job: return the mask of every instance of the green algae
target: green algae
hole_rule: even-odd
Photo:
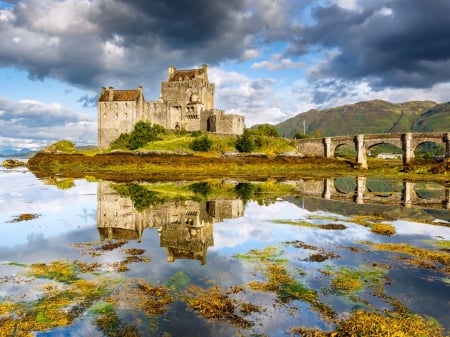
[[[278,247],[274,246],[269,246],[262,249],[253,249],[244,254],[238,254],[234,255],[235,258],[244,260],[248,260],[252,262],[263,262],[282,263],[286,263],[290,261],[286,258],[282,257],[285,252]]]
[[[10,223],[15,223],[20,222],[33,220],[40,217],[40,214],[32,213],[23,213],[19,215],[14,217],[12,220],[8,221]]]
[[[284,224],[298,226],[312,228],[316,228],[326,230],[343,230],[347,228],[345,225],[341,224],[317,224],[310,222],[302,220],[279,219],[278,219],[271,220],[271,222],[278,224]]]
[[[398,262],[399,261],[424,268],[431,269],[436,269],[446,274],[450,274],[450,253],[446,251],[442,250],[428,249],[414,246],[402,243],[397,244],[395,243],[374,243],[369,246],[373,249],[399,254]]]
[[[189,286],[185,301],[191,309],[199,314],[204,318],[223,322],[227,322],[242,328],[249,328],[254,326],[254,322],[244,317],[254,312],[259,312],[261,311],[260,307],[244,301],[232,298],[232,295],[236,293],[236,289],[231,289],[228,291],[223,291],[220,287],[216,286],[207,288],[203,288],[196,286]]]
[[[337,268],[328,267],[327,271],[331,276],[331,283],[330,288],[332,292],[342,295],[354,295],[362,291],[368,287],[375,289],[377,293],[381,293],[383,290],[383,280],[387,272],[386,269],[378,267],[372,267],[352,268],[345,266]]]
[[[327,305],[320,301],[319,294],[316,290],[309,288],[302,282],[295,277],[293,272],[290,271],[287,265],[289,260],[283,257],[284,251],[278,247],[274,246],[269,246],[260,250],[254,249],[245,254],[238,255],[234,257],[247,260],[254,264],[254,269],[259,272],[263,280],[251,281],[247,283],[248,287],[255,291],[270,292],[276,294],[278,300],[282,305],[296,300],[300,300],[309,303],[313,309],[317,311],[328,319],[335,317],[334,311]],[[295,274],[300,276],[306,274],[297,268]]]
[[[437,324],[433,319],[428,319],[418,315],[408,313],[390,312],[369,312],[361,310],[354,310],[347,318],[339,320],[334,331],[324,331],[317,328],[292,327],[289,332],[292,336],[313,337],[401,337],[445,337],[442,327]]]
[[[68,261],[55,261],[48,264],[40,263],[32,264],[29,269],[28,275],[38,278],[44,278],[65,283],[72,283],[79,279],[78,274],[78,270],[77,265],[72,263]]]

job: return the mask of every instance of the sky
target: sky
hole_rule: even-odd
[[[102,86],[120,89],[133,89],[143,85],[145,100],[156,100],[159,96],[160,83],[166,79],[169,65],[186,70],[208,64],[209,80],[216,84],[215,107],[245,116],[247,127],[261,123],[278,123],[310,109],[323,109],[365,100],[380,99],[396,103],[414,100],[430,100],[439,103],[450,101],[450,0],[438,0],[170,0],[0,0],[0,149],[37,149],[61,139],[70,139],[78,145],[97,144],[97,118],[96,101]]]

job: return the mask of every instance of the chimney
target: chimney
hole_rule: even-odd
[[[205,81],[209,81],[208,80],[207,72],[208,68],[207,64],[203,64],[202,67],[204,78]]]
[[[172,66],[169,66],[168,69],[168,80],[170,80],[172,78],[176,71],[176,67]]]
[[[112,86],[110,87],[109,88],[109,101],[112,101],[113,99],[114,92],[114,88]]]
[[[102,100],[100,99],[105,100],[106,93],[106,89],[105,87],[101,87],[101,92],[98,98],[98,101]]]

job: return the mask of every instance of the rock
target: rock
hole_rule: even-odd
[[[232,157],[239,156],[239,151],[235,150],[230,151],[224,152],[221,154],[225,157]]]
[[[17,167],[21,167],[26,166],[26,163],[22,161],[13,159],[5,159],[7,160],[3,161],[2,166],[8,169]]]

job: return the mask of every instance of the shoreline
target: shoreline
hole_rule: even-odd
[[[99,179],[122,181],[165,181],[202,180],[210,178],[233,178],[247,180],[265,180],[269,179],[286,180],[363,175],[419,181],[429,180],[438,181],[444,183],[450,182],[450,162],[416,161],[405,167],[400,161],[370,160],[368,169],[359,169],[351,159],[312,157],[304,157],[285,155],[281,155],[270,157],[264,154],[251,154],[228,156],[207,156],[187,154],[167,153],[114,151],[109,153],[90,155],[79,153],[38,153],[28,160],[27,167],[38,177],[46,177],[56,175],[75,178],[93,177]]]

